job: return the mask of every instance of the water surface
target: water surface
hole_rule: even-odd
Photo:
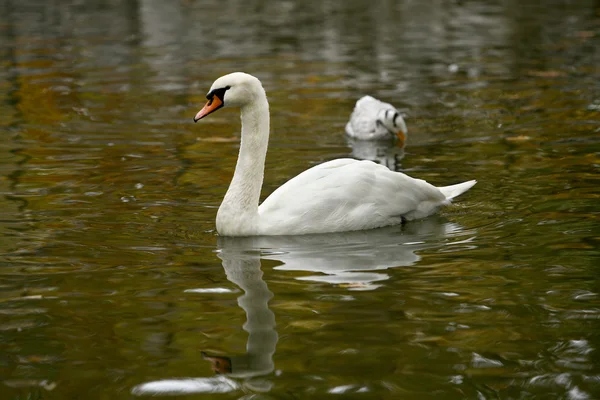
[[[104,1],[51,2],[1,0],[0,5],[0,235],[0,397],[10,399],[82,398],[121,399],[160,394],[194,398],[280,398],[592,399],[600,397],[599,207],[600,188],[600,5],[593,1],[552,1],[539,6],[512,1],[221,1]],[[402,226],[364,232],[300,237],[221,239],[214,230],[214,217],[231,177],[239,145],[238,111],[225,109],[196,125],[191,122],[214,78],[237,69],[261,78],[271,102],[272,130],[262,198],[292,176],[317,163],[339,157],[369,158],[440,186],[476,178],[480,183],[439,215]],[[389,144],[366,145],[349,142],[342,132],[356,99],[366,93],[394,104],[405,114],[410,136],[404,154]]]

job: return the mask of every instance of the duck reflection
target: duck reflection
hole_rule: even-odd
[[[348,143],[352,150],[351,155],[354,158],[364,160],[370,160],[383,165],[394,171],[400,171],[401,166],[400,162],[404,157],[404,148],[398,145],[398,143],[393,140],[359,140],[348,137],[347,138]]]
[[[417,251],[444,245],[440,239],[461,234],[462,229],[458,224],[444,222],[439,218],[430,218],[408,224],[381,229],[333,234],[290,236],[272,236],[237,238],[220,237],[216,247],[228,280],[241,288],[244,294],[237,299],[238,305],[246,312],[246,321],[242,327],[248,334],[246,353],[239,355],[213,355],[202,352],[203,358],[211,363],[216,377],[171,379],[144,383],[133,388],[132,393],[138,395],[207,393],[225,393],[245,388],[255,392],[268,392],[273,385],[266,377],[274,371],[273,357],[278,340],[274,313],[269,309],[269,302],[273,295],[263,278],[261,259],[277,260],[282,263],[274,269],[288,271],[309,271],[317,274],[296,278],[302,280],[330,283],[346,287],[350,290],[372,290],[379,286],[373,283],[387,279],[389,275],[380,272],[389,268],[415,265],[420,259]]]

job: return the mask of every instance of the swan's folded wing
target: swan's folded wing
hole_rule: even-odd
[[[267,234],[276,234],[279,229],[296,234],[318,232],[325,226],[336,227],[336,231],[367,229],[398,223],[401,217],[417,212],[422,206],[428,209],[440,204],[445,198],[436,188],[424,181],[411,178],[401,173],[393,172],[381,165],[368,161],[361,161],[349,159],[339,159],[316,166],[306,171],[284,184],[263,202],[259,208],[261,228]]]
[[[300,194],[305,194],[311,185],[326,177],[331,176],[335,171],[347,166],[358,162],[358,160],[347,158],[341,158],[317,165],[304,171],[288,181],[278,188],[260,205],[260,209],[267,210],[271,210],[279,207],[288,199],[292,196]]]

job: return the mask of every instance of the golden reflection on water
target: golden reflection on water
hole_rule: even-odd
[[[593,1],[553,6],[486,2],[329,2],[169,2],[163,1],[47,4],[33,1],[3,3],[0,15],[0,99],[0,344],[1,393],[8,398],[129,398],[141,384],[191,377],[204,388],[224,387],[231,398],[266,392],[269,396],[306,398],[345,395],[379,398],[595,398],[600,392],[596,332],[600,306],[597,287],[598,233],[598,52],[597,5]],[[309,166],[338,157],[372,158],[435,184],[478,178],[479,184],[438,217],[393,229],[309,238],[267,238],[225,243],[214,233],[214,217],[235,165],[239,136],[238,112],[225,109],[209,122],[191,123],[213,79],[232,70],[245,70],[262,78],[271,103],[272,129],[263,196]],[[390,102],[405,112],[410,134],[404,155],[385,147],[362,147],[345,139],[343,129],[357,98],[366,93]],[[203,354],[265,364],[254,376],[215,375]],[[249,277],[259,292],[228,272],[227,259],[253,264]],[[252,342],[268,345],[252,359]]]

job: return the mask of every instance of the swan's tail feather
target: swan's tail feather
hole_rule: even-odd
[[[475,180],[471,180],[463,183],[442,187],[437,188],[443,193],[447,200],[450,200],[460,195],[468,190],[478,182]]]

